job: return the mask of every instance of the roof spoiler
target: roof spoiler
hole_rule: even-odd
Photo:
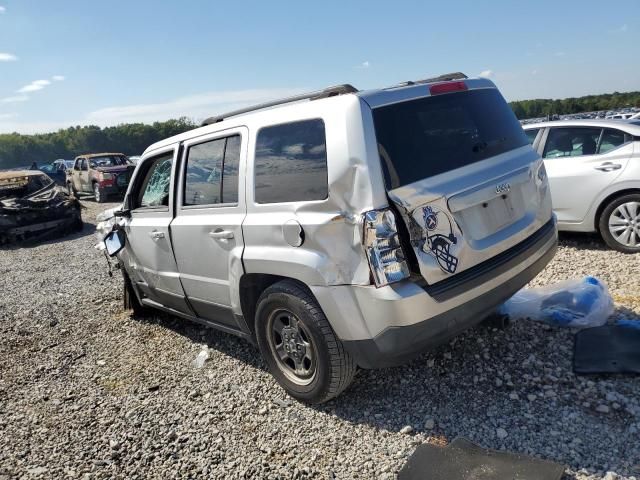
[[[460,72],[453,72],[430,78],[412,81],[408,81],[402,82],[398,84],[387,88],[395,88],[414,85],[431,83],[448,81],[459,80],[467,79],[468,78],[464,73]]]

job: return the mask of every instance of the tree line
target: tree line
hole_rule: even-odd
[[[138,123],[124,124],[112,127],[101,128],[97,126],[76,126],[46,134],[24,135],[16,133],[6,134],[0,134],[0,169],[29,166],[35,161],[38,165],[47,164],[58,158],[71,159],[78,155],[88,153],[111,152],[123,153],[130,156],[139,155],[151,144],[163,139],[195,128],[197,124],[186,118],[149,124]]]
[[[192,129],[197,126],[193,121],[183,118],[150,124],[135,123],[103,128],[96,126],[76,126],[46,134],[24,135],[16,133],[0,134],[0,169],[4,169],[30,165],[34,162],[45,164],[59,158],[71,159],[80,154],[103,152],[119,152],[129,155],[139,155],[151,144],[160,140]],[[534,118],[557,114],[569,114],[593,111],[609,110],[627,107],[640,107],[640,91],[622,93],[616,92],[610,94],[594,95],[556,100],[550,99],[536,99],[511,102],[510,105],[518,119]]]
[[[562,115],[598,111],[605,111],[628,107],[640,107],[640,91],[619,93],[615,92],[610,94],[592,95],[574,98],[556,99],[538,99],[518,101],[511,102],[510,105],[518,119],[523,119],[543,117],[556,114]]]

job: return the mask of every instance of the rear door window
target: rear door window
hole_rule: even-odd
[[[543,158],[549,158],[572,157],[596,154],[602,128],[584,127],[555,127],[550,129],[543,154]]]
[[[221,194],[222,171],[226,139],[222,138],[196,145],[190,147],[188,151],[183,205],[205,205],[221,203],[220,192]]]
[[[528,144],[528,139],[512,111],[497,89],[491,88],[437,95],[376,108],[373,112],[379,151],[388,188],[395,188],[504,153]]]
[[[229,137],[221,138],[205,142],[189,147],[187,159],[183,205],[209,205],[238,202],[238,175],[241,138],[239,134]]]
[[[328,181],[325,130],[324,122],[320,119],[312,119],[262,128],[257,135],[255,159],[255,201],[262,204],[286,202],[324,200],[328,195]]]

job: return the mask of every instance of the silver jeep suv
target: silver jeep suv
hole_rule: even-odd
[[[444,342],[486,318],[506,299],[532,279],[553,257],[558,240],[544,165],[493,82],[455,74],[364,92],[346,84],[206,119],[202,127],[151,145],[143,155],[129,187],[115,228],[104,240],[109,254],[117,254],[124,273],[125,306],[137,311],[151,307],[255,341],[272,374],[290,395],[308,402],[322,402],[338,395],[350,384],[358,367],[373,368],[397,364]]]

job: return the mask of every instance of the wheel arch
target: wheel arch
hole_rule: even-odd
[[[627,189],[618,190],[610,194],[601,201],[597,207],[595,216],[594,221],[595,228],[598,233],[600,233],[600,219],[603,212],[607,205],[616,199],[625,195],[634,194],[640,194],[640,188],[625,188]]]
[[[262,273],[247,273],[240,278],[239,287],[240,304],[243,316],[250,330],[252,336],[255,336],[256,327],[255,320],[255,316],[257,308],[257,303],[262,293],[269,287],[278,282],[288,280],[293,282],[305,289],[315,300],[315,297],[307,284],[296,278],[278,275]]]

